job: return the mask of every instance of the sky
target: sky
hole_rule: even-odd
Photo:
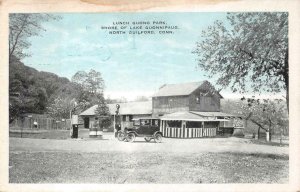
[[[226,21],[226,13],[211,13],[90,13],[78,13],[58,14],[63,18],[57,21],[50,21],[42,24],[46,31],[41,32],[40,36],[35,36],[30,38],[31,45],[27,51],[33,56],[22,59],[25,64],[38,70],[50,72],[69,79],[78,71],[84,71],[88,72],[91,69],[101,72],[105,85],[104,93],[106,97],[115,98],[125,97],[128,100],[133,100],[139,96],[150,96],[156,92],[163,84],[181,83],[208,80],[214,85],[217,77],[210,79],[205,76],[205,72],[197,67],[197,57],[192,52],[196,45],[197,41],[201,40],[201,31],[204,30],[216,20]],[[129,22],[129,25],[125,25],[127,28],[135,26],[147,26],[142,24],[133,26],[132,22],[150,22],[150,27],[155,22],[165,24],[157,24],[154,26],[177,26],[179,29],[172,30],[172,34],[159,34],[157,29],[154,34],[145,34],[139,35],[127,34],[109,34],[110,31],[101,27],[116,26],[120,28],[121,25],[113,25],[117,22]],[[232,97],[232,92],[228,89],[221,92],[224,97]]]

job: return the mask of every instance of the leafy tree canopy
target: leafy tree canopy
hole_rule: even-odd
[[[59,98],[53,99],[55,100],[51,103],[49,105],[47,108],[47,112],[51,117],[55,119],[60,120],[63,118],[67,119],[70,118],[70,112],[74,107],[72,103],[69,99],[63,98],[57,97]]]
[[[85,71],[79,71],[72,77],[71,81],[77,84],[85,91],[95,95],[95,94],[99,93],[102,94],[104,89],[104,81],[100,72],[94,71],[96,70],[91,69],[87,74]]]
[[[264,13],[227,13],[227,21],[216,21],[204,31],[202,31],[201,41],[196,43],[196,47],[193,53],[197,55],[198,63],[199,67],[205,70],[211,78],[213,76],[218,77],[217,84],[224,88],[229,86],[234,92],[238,91],[242,93],[247,91],[260,92],[279,92],[285,90],[288,104],[288,79],[289,75],[288,62],[288,13],[282,13],[266,12]]]
[[[40,32],[45,30],[42,25],[42,23],[52,20],[57,20],[61,18],[52,14],[37,14],[27,13],[21,14],[23,13],[11,13],[9,16],[9,58],[11,59],[12,55],[20,59],[30,55],[24,53],[24,50],[28,48],[31,45],[29,40],[28,39],[29,37],[34,36],[40,35]]]
[[[10,105],[9,109],[10,119],[11,122],[14,118],[23,113],[46,113],[46,107],[53,104],[57,98],[62,98],[70,100],[73,98],[79,98],[79,90],[80,88],[66,78],[60,77],[52,73],[44,72],[40,72],[33,68],[29,67],[25,65],[13,56],[10,64],[9,71],[9,99]]]
[[[97,105],[97,107],[95,111],[95,115],[99,120],[99,124],[101,128],[108,127],[111,123],[110,113],[109,108],[102,94],[100,94],[96,97],[98,98]]]
[[[83,106],[82,110],[83,110],[97,103],[99,99],[100,96],[103,95],[104,85],[104,81],[102,77],[101,73],[91,69],[88,73],[84,71],[78,71],[71,79],[72,83],[76,84],[79,87],[78,92],[78,96],[77,100],[80,105]]]
[[[288,120],[287,109],[285,103],[280,99],[276,99],[272,100],[268,99],[258,99],[254,97],[248,98],[243,97],[239,100],[228,100],[225,102],[223,102],[222,111],[240,116],[244,119],[253,123],[258,127],[258,134],[260,131],[260,129],[271,132],[278,133],[283,129],[288,129]]]

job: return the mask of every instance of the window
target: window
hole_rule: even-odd
[[[141,121],[141,125],[150,125],[150,120],[148,120],[142,119]]]
[[[173,127],[180,128],[181,126],[181,121],[167,121],[168,127]]]
[[[154,124],[155,126],[159,126],[159,120],[154,120]]]
[[[133,121],[132,118],[133,120],[133,115],[129,115],[129,121],[132,122]]]
[[[202,128],[202,122],[191,121],[187,121],[189,122],[186,122],[186,127],[189,128]]]
[[[152,126],[159,126],[159,120],[157,119],[153,119],[151,123]]]
[[[171,105],[172,105],[174,100],[171,98],[168,99],[168,104]]]
[[[196,99],[196,103],[199,104],[200,104],[200,96],[197,96]]]
[[[138,126],[140,125],[140,120],[134,120],[133,125]]]

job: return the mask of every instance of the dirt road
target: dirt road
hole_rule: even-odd
[[[55,151],[78,152],[127,152],[131,153],[136,152],[186,152],[190,153],[209,152],[234,152],[255,153],[259,153],[283,155],[288,155],[289,149],[288,147],[283,147],[254,144],[247,139],[241,138],[216,138],[194,139],[178,139],[164,138],[162,143],[155,143],[152,141],[149,143],[144,141],[143,138],[137,138],[134,143],[122,142],[118,141],[111,135],[104,135],[103,140],[75,139],[60,140],[44,139],[16,138],[10,138],[9,148],[11,152],[25,151],[32,152],[51,152]]]
[[[134,143],[122,142],[118,141],[111,135],[104,135],[104,140],[78,139],[74,140],[70,139],[63,140],[45,139],[19,138],[10,138],[9,149],[10,147],[9,162],[9,181],[12,183],[171,183],[175,184],[192,183],[284,183],[288,182],[289,164],[288,147],[283,147],[254,144],[249,139],[235,138],[180,139],[164,138],[162,143],[146,142],[141,138],[137,138]]]

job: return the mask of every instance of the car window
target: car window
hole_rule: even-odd
[[[154,120],[154,126],[159,126],[159,121],[158,120]]]
[[[136,126],[140,125],[140,120],[134,120],[133,124]]]
[[[150,120],[146,120],[145,119],[141,120],[141,125],[150,125]]]

